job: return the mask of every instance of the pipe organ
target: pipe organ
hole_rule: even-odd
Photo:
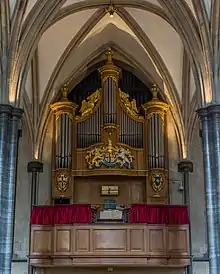
[[[121,69],[114,64],[112,51],[109,49],[106,54],[107,58],[107,62],[98,70],[101,78],[100,84],[100,88],[95,91],[91,92],[77,105],[67,99],[67,88],[63,88],[63,96],[61,100],[50,106],[54,114],[53,173],[52,195],[53,200],[62,197],[69,197],[73,202],[75,195],[74,182],[76,178],[88,176],[111,175],[126,176],[128,182],[134,176],[144,179],[145,184],[144,189],[144,201],[150,203],[168,203],[168,156],[166,124],[168,105],[158,98],[158,88],[153,86],[152,91],[153,97],[150,101],[139,103],[143,96],[134,98],[119,86],[119,78],[123,77]]]
[[[53,180],[52,191],[52,197],[72,197],[73,189],[73,185],[72,171],[75,167],[74,151],[76,148],[74,144],[75,134],[75,115],[76,105],[67,99],[68,89],[65,85],[62,89],[62,96],[60,101],[50,106],[53,112],[54,125],[53,132],[53,146],[52,173]]]

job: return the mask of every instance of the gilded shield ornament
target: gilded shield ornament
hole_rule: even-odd
[[[151,182],[152,188],[157,194],[155,195],[159,195],[159,193],[162,189],[164,184],[164,175],[161,173],[152,173],[151,178]]]
[[[56,175],[56,186],[59,192],[60,191],[62,193],[66,192],[69,186],[69,175],[67,174],[60,174],[62,173]]]

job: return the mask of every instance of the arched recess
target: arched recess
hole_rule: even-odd
[[[17,87],[18,93],[21,89],[20,88],[22,85],[23,77],[22,79],[23,74],[27,73],[28,69],[28,59],[32,58],[32,54],[34,51],[42,33],[44,32],[49,25],[51,20],[55,18],[55,12],[46,18],[41,17],[41,22],[40,26],[35,24],[33,32],[31,28],[26,27],[29,25],[30,16],[27,17],[25,25],[25,29],[23,31],[23,36],[21,40],[22,47],[24,44],[26,48],[26,53],[23,59],[22,55],[18,56],[18,61],[22,67],[19,68],[18,75],[19,79],[15,80],[17,83]],[[186,46],[188,51],[190,54],[193,61],[192,64],[194,68],[194,74],[196,79],[196,83],[198,87],[197,90],[200,91],[202,90],[200,85],[201,83],[201,76],[199,80],[198,75],[201,75],[202,58],[199,57],[202,56],[202,51],[198,32],[194,31],[194,36],[189,35],[189,33],[186,33],[186,28],[183,26],[185,21],[186,21],[183,13],[180,17],[178,13],[178,18],[180,19],[180,23],[178,25],[178,31]],[[137,7],[138,2],[139,8],[149,10],[149,2],[141,0],[137,1],[130,0],[128,1],[121,0],[116,3],[120,6],[127,7]],[[81,9],[92,8],[102,5],[106,5],[106,2],[102,1],[85,1],[78,3],[78,10],[75,6],[75,12],[81,10]],[[175,8],[172,8],[173,2],[167,5],[170,6],[163,5],[165,8],[165,10],[172,9],[173,14],[175,12]],[[31,33],[35,33],[35,38],[32,37],[30,44],[28,35],[27,30]],[[170,16],[172,25],[176,25],[175,24],[174,16]],[[193,30],[197,30],[197,26],[193,24]],[[192,14],[187,13],[187,17],[189,16],[192,20]],[[54,5],[58,3],[58,1],[52,1]],[[192,55],[195,51],[199,54]],[[159,10],[166,14],[162,9]],[[165,2],[160,1],[162,5]],[[158,9],[158,6],[155,7]],[[183,32],[181,29],[182,26]],[[152,8],[150,11],[152,12]]]

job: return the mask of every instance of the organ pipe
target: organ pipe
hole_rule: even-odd
[[[84,121],[80,122],[77,123],[77,148],[85,148],[97,143],[100,143],[101,139],[100,137],[101,135],[101,110],[100,106],[97,110],[91,117]]]
[[[143,130],[144,126],[143,122],[139,122],[131,118],[130,117],[125,111],[121,110],[119,118],[119,127],[120,143],[123,143],[135,148],[143,148]]]
[[[110,48],[106,53],[107,59],[107,61],[105,65],[99,69],[99,72],[101,76],[102,84],[102,122],[104,129],[109,133],[113,134],[112,130],[116,133],[113,129],[117,129],[117,99],[119,95],[118,94],[118,82],[121,71],[121,69],[114,65],[112,58],[113,54]]]
[[[67,96],[68,94],[68,90],[67,86],[64,86],[61,91],[62,91],[62,97],[60,101],[51,105],[51,108],[53,112],[54,125],[53,132],[53,159],[52,159],[54,183],[56,187],[56,191],[54,191],[54,196],[68,196],[67,193],[70,185],[71,177],[71,171],[74,167],[74,154],[73,156],[75,146],[74,142],[75,126],[75,117],[76,105],[68,100]]]
[[[147,146],[148,150],[147,165],[150,170],[155,168],[160,169],[167,169],[166,162],[167,153],[166,145],[166,141],[167,137],[165,133],[166,133],[166,117],[168,109],[168,105],[158,99],[158,89],[155,84],[152,89],[153,95],[153,99],[142,106],[144,107],[145,113],[147,132]]]
[[[158,89],[155,84],[152,89],[153,99],[142,106],[145,112],[145,123],[147,138],[147,142],[145,146],[146,150],[147,160],[146,158],[148,179],[146,181],[146,197],[147,202],[152,203],[167,203],[169,194],[168,193],[168,155],[166,127],[167,127],[166,121],[167,117],[168,105],[158,99]]]

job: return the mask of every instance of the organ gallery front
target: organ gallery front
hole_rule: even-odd
[[[106,61],[97,68],[92,77],[79,84],[70,92],[65,84],[61,90],[59,100],[51,104],[53,124],[51,184],[51,206],[40,205],[32,207],[31,222],[31,235],[30,264],[36,268],[60,267],[64,266],[73,267],[104,266],[111,267],[136,265],[138,267],[173,267],[184,268],[190,263],[189,245],[189,220],[186,206],[176,205],[170,205],[169,196],[169,175],[167,117],[169,106],[156,85],[152,84],[148,87],[139,80],[131,73],[122,68],[113,57],[113,52],[109,49],[106,53]]]

